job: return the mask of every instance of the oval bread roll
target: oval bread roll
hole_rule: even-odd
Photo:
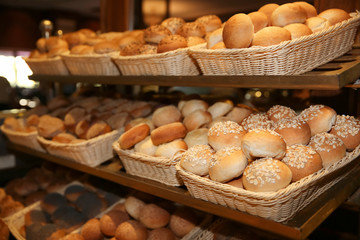
[[[118,142],[121,148],[124,149],[128,149],[132,147],[137,143],[141,141],[146,138],[149,134],[150,133],[150,129],[148,125],[146,123],[142,123],[133,127],[127,131],[122,134],[118,140]]]
[[[292,23],[303,23],[305,22],[307,18],[307,14],[305,10],[303,8],[296,4],[290,3],[286,3],[279,6],[279,7],[274,10],[271,16],[271,20],[272,26],[284,27],[285,26]]]
[[[179,138],[182,138],[186,136],[187,131],[183,123],[179,122],[176,122],[168,124],[159,127],[155,129],[151,132],[151,139],[154,145],[157,146],[161,144],[167,143]]]
[[[291,32],[286,29],[282,27],[274,26],[271,26],[263,28],[256,33],[255,34],[251,45],[254,46],[270,46],[280,44],[281,42],[291,40]]]
[[[211,149],[209,145],[194,145],[194,146],[188,149],[182,156],[180,162],[181,167],[185,170],[200,176],[204,176],[208,174],[209,172],[209,168],[210,164],[213,159],[215,151]]]
[[[355,149],[360,143],[360,120],[352,116],[344,115],[337,115],[335,124],[333,127],[330,132],[340,138],[344,143],[348,151],[351,151]]]
[[[256,12],[252,12],[247,15],[251,18],[251,19],[253,23],[254,27],[254,33],[258,32],[261,29],[268,26],[268,20],[267,15],[261,12],[257,11]]]
[[[300,120],[307,122],[310,127],[312,136],[318,133],[331,131],[330,130],[335,123],[337,114],[335,110],[330,107],[323,105],[319,104],[317,105],[312,105],[309,107],[303,110],[299,115]]]
[[[156,109],[153,113],[152,118],[152,122],[155,127],[157,127],[171,123],[176,122],[180,122],[182,118],[181,112],[178,109],[178,108],[172,105],[168,105],[168,106],[161,107]]]
[[[318,15],[318,16],[326,19],[331,23],[329,24],[334,25],[345,20],[349,19],[350,17],[349,12],[348,14],[345,10],[336,8],[331,8],[333,9],[329,9],[325,10]]]
[[[251,19],[248,15],[241,13],[234,15],[227,20],[223,28],[223,41],[227,49],[228,48],[245,48],[249,47],[253,39],[254,35],[254,26]]]
[[[308,18],[305,22],[306,25],[311,29],[313,33],[321,31],[325,29],[326,29],[331,26],[330,22],[326,19],[318,16],[313,16],[315,17]]]

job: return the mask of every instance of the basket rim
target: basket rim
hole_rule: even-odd
[[[8,129],[3,125],[1,125],[0,128],[3,133],[8,134],[14,136],[25,137],[34,136],[38,135],[38,133],[35,129],[35,131],[27,132],[21,132]]]
[[[100,54],[96,53],[90,54],[79,55],[67,53],[68,54],[61,54],[61,56],[59,57],[66,59],[90,59],[88,58],[97,59],[102,59],[102,58],[106,59],[110,59],[115,55],[121,53],[118,51],[114,51],[116,52],[112,52],[104,54]]]
[[[55,56],[57,57],[50,58],[46,58],[42,59],[36,58],[22,57],[22,59],[26,62],[32,63],[53,62],[62,61],[62,60],[61,56]]]

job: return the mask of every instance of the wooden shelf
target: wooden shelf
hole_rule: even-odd
[[[108,161],[97,167],[91,167],[77,163],[73,161],[33,150],[25,147],[8,142],[7,148],[16,153],[24,153],[86,173],[114,182],[127,187],[141,191],[166,199],[186,205],[202,211],[230,219],[255,228],[289,239],[305,239],[344,201],[360,186],[360,158],[356,159],[343,168],[338,170],[340,174],[350,172],[347,176],[321,195],[315,200],[301,210],[291,219],[285,223],[281,223],[255,216],[236,210],[226,207],[214,204],[191,196],[185,187],[172,187],[150,180],[126,174],[121,165],[120,161],[117,157]]]

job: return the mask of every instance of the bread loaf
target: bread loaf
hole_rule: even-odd
[[[241,13],[234,15],[227,20],[223,28],[223,41],[227,49],[228,48],[245,48],[249,47],[253,39],[254,35],[254,26],[251,19],[248,15]]]

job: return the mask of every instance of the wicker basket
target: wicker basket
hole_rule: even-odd
[[[307,205],[321,194],[340,181],[353,171],[358,171],[359,167],[350,169],[344,174],[337,170],[344,167],[349,163],[360,155],[360,145],[352,152],[347,154],[343,159],[336,163],[296,182],[291,184],[285,188],[275,192],[254,192],[213,181],[208,178],[202,177],[188,172],[183,169],[178,162],[176,166],[177,171],[183,180],[185,185],[192,196],[217,204],[225,206],[245,212],[254,215],[280,222],[284,222],[294,216],[294,214]]]
[[[33,73],[34,74],[55,75],[69,75],[69,72],[61,57],[54,57],[56,58],[43,59],[27,58],[23,58]]]
[[[123,130],[113,130],[112,132],[105,134],[99,136],[86,141],[80,143],[72,144],[58,143],[53,141],[47,140],[45,138],[38,136],[38,140],[45,148],[48,152],[52,155],[63,157],[85,165],[93,167],[98,165],[112,158],[115,154],[113,150],[111,145],[121,134]]]
[[[360,12],[351,14],[351,18],[322,31],[290,41],[286,41],[274,46],[262,47],[255,47],[236,49],[222,49],[216,50],[206,49],[205,45],[200,48],[195,48],[188,50],[192,57],[196,59],[204,75],[294,75],[303,73],[309,71],[342,55],[349,51],[352,47],[360,21]]]
[[[130,150],[122,150],[117,142],[113,142],[113,148],[117,153],[127,173],[133,175],[138,176],[160,182],[161,183],[172,186],[179,186],[184,185],[180,177],[179,177],[175,168],[177,161],[168,158],[154,157],[140,153],[136,153]]]
[[[189,56],[188,52],[190,48],[183,48],[163,53],[155,54],[142,55],[130,56],[121,56],[113,57],[113,59],[123,75],[169,75],[173,76],[182,75],[199,75],[200,73],[196,61]]]
[[[115,64],[112,60],[111,55],[73,55],[67,54],[61,56],[70,72],[73,75],[96,75],[115,76],[120,75],[119,70]]]
[[[47,151],[43,147],[38,141],[37,139],[38,135],[37,131],[29,132],[30,133],[14,131],[7,129],[2,125],[0,129],[6,136],[9,140],[10,142],[27,147],[33,149],[37,151],[43,152]]]

